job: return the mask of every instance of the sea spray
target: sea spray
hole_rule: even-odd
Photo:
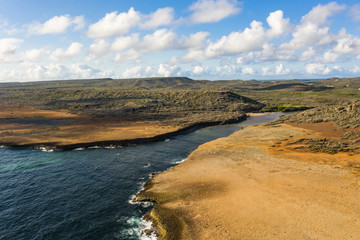
[[[137,221],[131,222],[134,223],[138,223],[137,225],[132,223],[133,227],[129,231],[131,232],[137,229],[139,229],[140,230],[139,235],[140,239],[143,240],[156,240],[157,238],[156,234],[155,233],[155,228],[150,220],[147,220],[144,215],[141,219],[141,222]],[[147,181],[151,181],[150,180],[157,174],[161,172],[155,172],[148,174],[148,179],[139,183],[140,187],[137,193],[130,196],[129,200],[129,204],[134,205],[139,205],[143,207],[143,208],[147,208],[151,207],[155,204],[154,203],[149,201],[139,201],[135,198],[140,192],[144,190],[144,187]],[[176,161],[172,162],[173,166],[171,166],[167,169],[164,171],[166,171],[183,162],[187,160],[187,158],[183,158],[183,159]],[[150,167],[150,162],[148,165],[144,166],[146,169],[146,167]]]
[[[157,240],[157,237],[154,230],[155,229],[153,224],[152,222],[147,220],[142,217],[141,225],[142,229],[142,231],[140,233],[140,240]]]
[[[155,233],[153,224],[152,222],[147,220],[144,217],[135,216],[125,219],[121,219],[121,221],[125,221],[129,227],[129,228],[123,230],[118,234],[115,235],[115,238],[120,239],[130,239],[151,240],[157,240],[157,237]]]

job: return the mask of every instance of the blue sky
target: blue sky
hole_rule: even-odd
[[[98,1],[70,0],[55,1],[41,0],[0,0],[0,82],[109,77],[116,78],[159,77],[168,76],[185,76],[195,79],[275,79],[345,77],[360,76],[360,4],[356,1],[289,1],[223,0],[163,1],[147,0]]]

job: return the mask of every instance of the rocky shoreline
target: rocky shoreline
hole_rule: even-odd
[[[360,237],[358,229],[359,218],[357,213],[360,209],[359,196],[359,179],[345,168],[325,164],[321,160],[326,158],[329,162],[344,161],[356,161],[359,155],[349,155],[303,152],[298,152],[276,146],[276,142],[304,137],[318,136],[319,132],[315,132],[307,129],[281,124],[282,125],[249,127],[237,132],[226,138],[219,139],[202,145],[190,155],[187,161],[165,172],[158,174],[148,182],[137,196],[137,201],[149,201],[156,202],[155,206],[145,217],[154,223],[155,231],[161,239],[279,239],[294,238],[298,239],[309,238],[324,239],[355,238]]]
[[[202,128],[210,126],[222,125],[227,124],[237,123],[241,121],[246,120],[247,115],[243,115],[235,118],[228,119],[224,121],[215,121],[196,123],[186,127],[181,128],[175,131],[150,137],[119,140],[102,141],[98,141],[82,143],[70,144],[64,145],[60,145],[56,143],[42,143],[26,144],[4,143],[0,142],[0,146],[11,149],[41,149],[47,151],[66,151],[78,149],[101,148],[113,148],[133,145],[150,143],[153,142],[163,141],[168,138],[183,134]]]

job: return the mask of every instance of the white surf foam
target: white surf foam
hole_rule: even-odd
[[[151,221],[148,221],[143,218],[137,217],[138,216],[134,216],[126,219],[126,223],[129,227],[129,228],[122,230],[120,234],[117,234],[116,238],[120,239],[129,238],[133,239],[135,237],[141,240],[157,240],[157,238],[155,234],[152,230],[153,229],[153,225]],[[121,221],[125,221],[123,220],[118,220]]]
[[[187,158],[177,161],[173,162],[173,164],[179,164],[187,160]]]
[[[129,204],[134,205],[139,205],[145,208],[149,207],[153,205],[153,203],[149,201],[137,201],[136,199],[136,195],[142,191],[143,189],[144,191],[144,186],[146,182],[141,182],[139,183],[140,187],[137,193],[130,196],[128,202]]]
[[[115,149],[117,147],[113,146],[107,146],[104,148],[109,149]]]
[[[154,231],[152,231],[153,229],[153,223],[150,221],[146,221],[143,217],[140,226],[142,230],[141,229],[140,236],[140,240],[157,240],[157,236],[156,236]],[[150,231],[150,235],[149,233]]]
[[[101,147],[97,146],[93,146],[89,147],[89,149],[99,149]]]
[[[44,147],[42,147],[38,148],[44,152],[52,152],[55,150],[51,149],[47,149]]]

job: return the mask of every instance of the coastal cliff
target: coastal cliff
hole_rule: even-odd
[[[190,155],[185,162],[163,173],[156,175],[137,196],[137,200],[148,200],[156,202],[156,207],[146,216],[153,221],[160,239],[356,239],[360,238],[360,201],[360,180],[357,168],[360,163],[359,153],[340,152],[336,154],[315,151],[292,144],[300,139],[317,139],[327,132],[316,126],[293,126],[282,123],[276,125],[248,127],[229,136],[202,145]],[[327,136],[336,139],[335,135]]]

